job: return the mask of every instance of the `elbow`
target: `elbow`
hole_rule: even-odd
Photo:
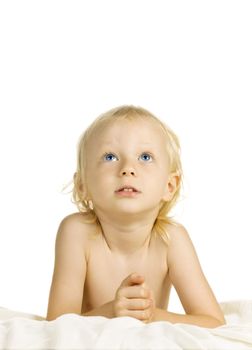
[[[48,321],[52,321],[56,319],[57,318],[50,315],[47,315],[46,319],[44,320]]]
[[[57,319],[57,317],[61,316],[59,315],[61,314],[57,314],[50,312],[48,312],[45,320],[48,321],[53,321]]]
[[[205,328],[215,328],[220,327],[226,324],[225,318],[221,316],[217,318],[211,315],[204,314],[198,315],[200,314],[194,315],[190,315],[196,317],[197,321],[195,324]]]
[[[218,323],[217,327],[218,327],[226,325],[226,321],[224,317],[220,320],[221,319],[216,319],[217,323]]]
[[[226,321],[224,317],[223,318],[219,318],[211,317],[211,321],[209,327],[210,328],[215,328],[220,327],[224,325],[226,325]]]

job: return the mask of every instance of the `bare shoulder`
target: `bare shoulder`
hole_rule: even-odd
[[[89,218],[87,214],[83,213],[76,212],[66,216],[62,220],[59,225],[56,240],[56,244],[63,241],[71,245],[75,245],[77,244],[87,249],[87,245],[90,238],[97,230],[96,224],[89,222]]]
[[[196,252],[193,243],[187,230],[183,225],[179,223],[174,223],[176,224],[170,224],[168,233],[170,238],[170,243],[168,249],[168,263],[170,267],[172,263],[172,262],[182,258],[180,254],[183,254],[184,257],[188,254],[194,255],[194,258],[198,259],[197,258]]]
[[[90,223],[88,214],[77,212],[68,215],[61,220],[59,227],[59,232],[68,232],[68,234],[77,235],[83,236],[83,238],[87,237],[95,230],[96,226],[94,223]]]
[[[171,224],[169,226],[168,232],[170,239],[170,246],[172,249],[172,246],[180,241],[186,240],[190,240],[190,237],[188,232],[186,228],[180,223],[179,223],[175,222],[177,223]]]
[[[76,212],[71,214],[70,214],[63,218],[61,222],[64,223],[76,225],[84,224],[89,225],[93,225],[89,223],[88,222],[89,217],[87,213]]]

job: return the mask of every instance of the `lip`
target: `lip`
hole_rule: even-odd
[[[120,187],[114,192],[119,193],[141,193],[141,191],[140,191],[134,187],[130,185],[124,185]],[[126,192],[128,191],[123,191],[124,188],[133,189],[133,192],[130,191]]]
[[[130,191],[115,191],[115,194],[119,197],[125,197],[132,198],[137,196],[142,192],[136,191],[138,192]]]

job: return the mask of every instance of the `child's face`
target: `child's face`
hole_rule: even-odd
[[[89,196],[92,199],[95,211],[99,214],[99,210],[110,212],[114,214],[124,213],[146,213],[154,210],[158,212],[160,205],[163,200],[170,200],[174,189],[174,184],[169,183],[169,161],[166,149],[167,145],[165,137],[155,122],[148,120],[143,120],[139,119],[133,122],[125,120],[121,120],[110,124],[100,130],[96,130],[88,143],[87,156],[87,172],[86,177]],[[129,190],[122,190],[124,186],[129,187],[134,187],[135,191]]]

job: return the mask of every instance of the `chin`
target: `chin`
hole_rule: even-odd
[[[133,215],[151,215],[151,212],[153,215],[153,208],[147,207],[139,207],[139,205],[134,206],[134,205],[125,205],[121,206],[117,206],[117,207],[113,209],[113,212],[118,214]]]

